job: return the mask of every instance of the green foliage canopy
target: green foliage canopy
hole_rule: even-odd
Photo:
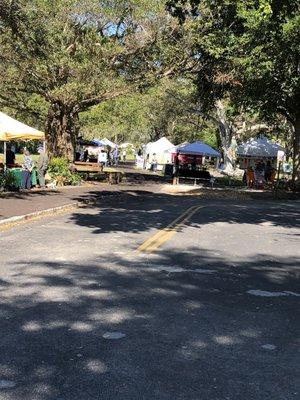
[[[125,2],[120,0],[87,0],[78,2],[77,0],[17,0],[13,2],[6,0],[1,0],[0,9],[0,105],[23,109],[37,114],[41,111],[46,119],[45,129],[50,152],[59,155],[67,154],[68,158],[72,158],[78,129],[78,113],[107,100],[115,98],[136,88],[150,84],[159,68],[155,62],[160,44],[168,35],[171,28],[168,24],[169,17],[165,12],[163,4],[157,0],[144,1],[130,0]]]
[[[212,109],[217,101],[228,98],[235,104],[249,110],[258,112],[263,118],[274,121],[279,113],[283,115],[292,126],[294,130],[294,171],[299,174],[300,160],[300,60],[299,54],[300,34],[300,7],[299,2],[292,0],[200,0],[169,0],[167,4],[168,10],[181,21],[185,30],[189,32],[191,48],[197,56],[199,63],[198,69],[195,74],[194,81],[198,88],[199,94],[203,101],[203,109]]]

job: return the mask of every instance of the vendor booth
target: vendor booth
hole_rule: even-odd
[[[174,158],[177,153],[178,155],[179,163],[183,165],[185,164],[187,165],[192,164],[201,165],[204,163],[205,157],[212,158],[219,158],[221,154],[208,145],[199,141],[195,142],[186,144],[175,147],[172,153],[172,160],[174,163]]]
[[[0,141],[4,142],[3,151],[3,168],[6,169],[7,167],[6,159],[7,145],[7,141],[14,141],[21,140],[25,141],[30,140],[34,140],[45,141],[45,135],[44,133],[26,125],[10,117],[2,112],[0,112]],[[19,187],[21,186],[22,175],[21,170],[17,165],[9,165],[10,171],[14,178],[16,186]],[[37,174],[35,168],[31,174],[32,185],[37,185]]]
[[[206,157],[210,159],[217,159],[221,156],[217,151],[208,145],[199,141],[194,142],[186,144],[174,148],[172,154],[172,161],[174,165],[174,173],[175,183],[179,183],[179,178],[186,179],[193,179],[195,184],[199,181],[207,182],[211,184],[213,180],[209,172],[203,167],[204,161]]]
[[[34,140],[45,141],[45,134],[38,130],[20,122],[10,117],[2,112],[0,112],[0,139],[4,144],[4,151],[3,160],[4,168],[6,168],[6,143],[9,141],[14,141],[21,140],[25,141],[30,140]]]
[[[75,161],[78,162],[92,162],[96,163],[98,159],[98,155],[102,148],[104,148],[104,145],[97,144],[95,141],[81,139],[77,142],[76,147],[76,156]]]
[[[27,140],[36,140],[45,141],[45,134],[38,130],[16,120],[10,117],[4,113],[0,111],[0,140],[2,141]]]
[[[169,163],[171,160],[171,154],[167,152],[167,150],[175,146],[165,137],[163,137],[158,140],[154,142],[150,142],[145,146],[144,155],[147,164],[147,168],[149,168],[153,162],[154,160],[158,165],[158,169],[162,169],[162,166]]]
[[[283,147],[277,143],[273,142],[265,137],[261,136],[257,138],[252,138],[238,146],[236,151],[237,157],[237,161],[239,165],[240,169],[246,169],[250,167],[255,168],[257,164],[262,162],[266,163],[266,162],[270,161],[272,167],[277,168],[277,159],[278,151],[284,151]]]

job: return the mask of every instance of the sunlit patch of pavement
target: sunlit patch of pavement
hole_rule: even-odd
[[[16,382],[8,380],[2,379],[0,379],[0,390],[6,389],[10,389],[15,387],[16,386]]]
[[[293,296],[300,297],[300,294],[290,291],[279,291],[275,292],[262,290],[248,290],[247,293],[248,293],[255,296],[264,297],[276,297],[289,296]]]
[[[276,348],[276,346],[272,344],[264,344],[266,345],[262,345],[261,347],[266,350],[275,350]]]
[[[158,272],[177,273],[191,273],[208,274],[212,274],[216,272],[215,270],[205,269],[195,269],[185,268],[173,266],[158,266],[153,268],[151,267],[147,269],[153,271]]]
[[[109,340],[116,340],[124,338],[126,335],[124,333],[115,331],[116,332],[107,332],[102,335],[103,338]]]

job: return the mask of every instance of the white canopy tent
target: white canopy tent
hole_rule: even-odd
[[[38,140],[45,141],[45,134],[38,130],[18,121],[2,112],[0,112],[0,141],[4,141],[4,155],[3,159],[5,168],[6,164],[6,142],[14,140]]]
[[[113,148],[117,147],[117,144],[113,142],[106,138],[105,137],[102,141],[103,144],[109,146]]]
[[[153,159],[154,154],[155,154],[158,164],[165,164],[169,162],[170,155],[167,152],[167,150],[175,146],[165,137],[161,138],[155,142],[149,142],[146,146],[145,150],[146,156],[149,155],[149,157],[148,161],[151,162]]]
[[[218,152],[210,146],[204,143],[199,141],[194,141],[196,142],[185,144],[187,145],[180,146],[174,151],[180,154],[192,155],[196,155],[208,157],[214,157],[218,158],[220,157],[220,153]]]
[[[106,138],[102,139],[93,139],[93,143],[94,141],[99,147],[99,145],[106,146],[111,146],[109,147],[113,148],[117,147],[117,144],[113,143],[113,142]]]
[[[273,142],[265,137],[261,136],[257,138],[250,138],[247,142],[243,143],[237,147],[236,154],[240,168],[245,169],[249,167],[255,167],[258,161],[265,160],[269,160],[275,168],[277,164],[278,151],[284,151],[284,148],[280,144]]]
[[[284,150],[282,146],[270,140],[263,136],[256,138],[251,138],[246,142],[238,146],[236,152],[238,157],[245,157],[266,158],[277,158],[277,153]]]

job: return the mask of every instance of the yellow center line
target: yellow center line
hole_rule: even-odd
[[[184,224],[201,208],[204,206],[193,206],[187,210],[172,222],[166,227],[160,230],[154,235],[148,239],[144,242],[138,247],[137,252],[145,252],[150,253],[156,250],[175,235],[183,224]]]
[[[163,229],[159,230],[156,234],[152,236],[148,239],[136,250],[141,251],[142,251],[154,242],[155,242],[163,235],[168,231],[176,226],[177,223],[181,220],[190,212],[196,207],[194,206],[185,211],[184,213],[177,218],[166,227]]]

